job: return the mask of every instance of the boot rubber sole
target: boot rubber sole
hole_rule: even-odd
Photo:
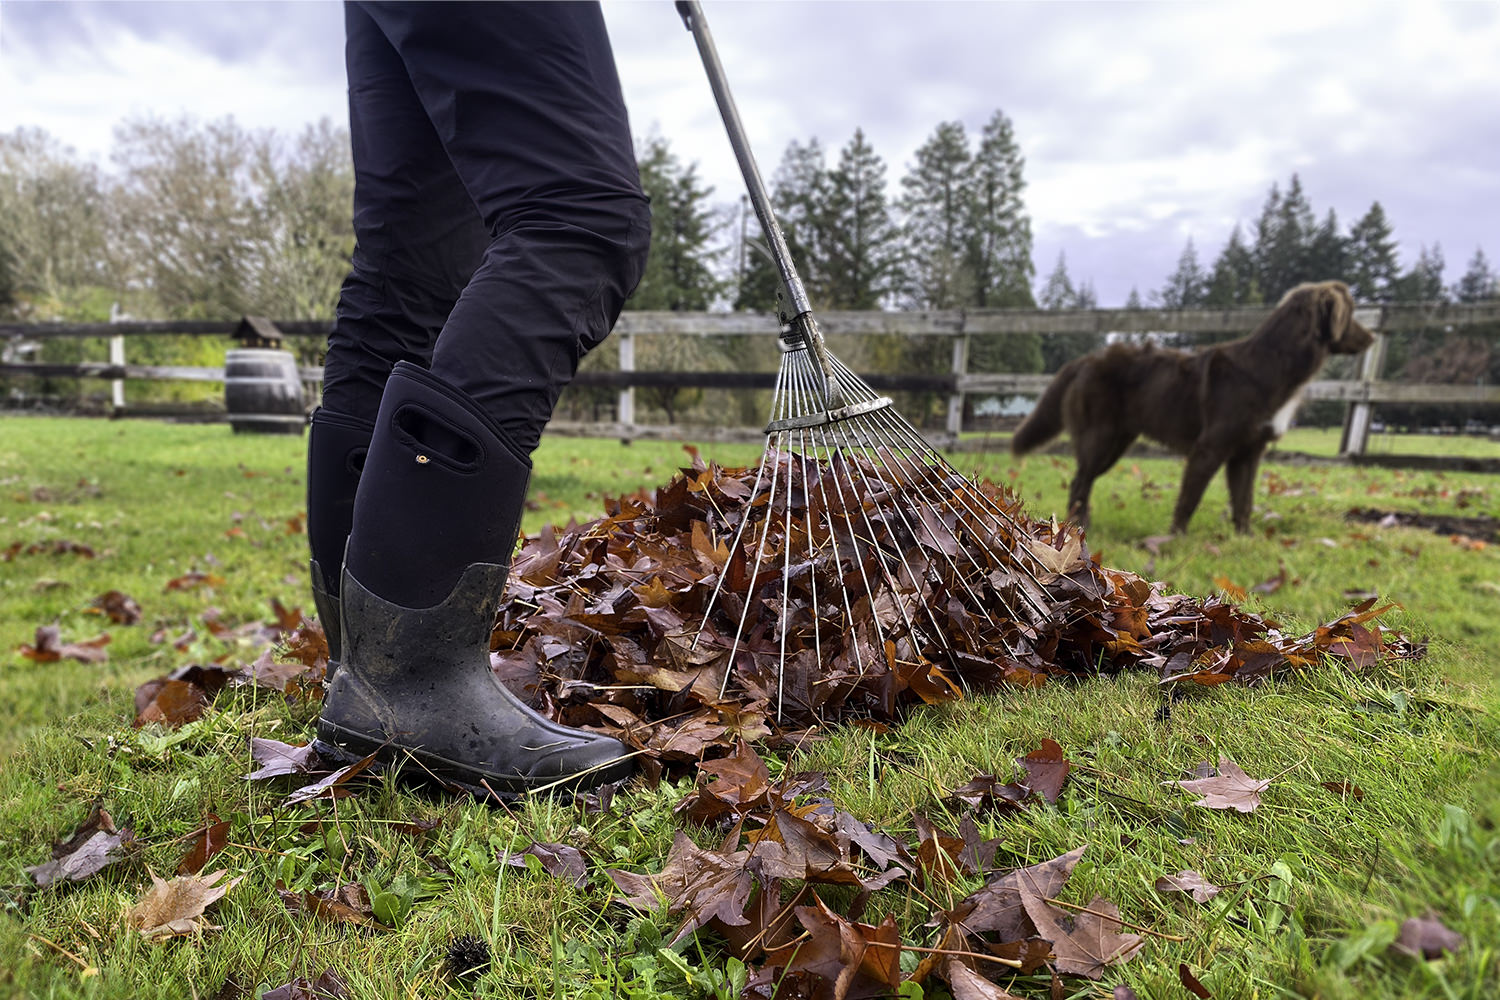
[[[377,774],[395,768],[398,779],[406,783],[436,785],[467,792],[478,799],[512,801],[524,795],[544,790],[563,800],[598,786],[628,778],[634,771],[630,759],[621,758],[601,767],[569,777],[532,778],[514,773],[491,772],[414,747],[376,740],[326,721],[319,721],[313,747],[321,758],[345,766],[353,764],[374,753],[376,759],[369,768]]]

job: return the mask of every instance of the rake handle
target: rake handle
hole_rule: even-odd
[[[823,379],[823,400],[826,409],[842,405],[842,395],[833,376],[833,367],[822,335],[813,316],[805,288],[797,272],[752,152],[700,4],[695,0],[676,0],[676,9],[694,38],[751,201],[782,283],[791,311],[789,316],[784,310],[780,318],[785,328],[781,339],[790,346],[803,342],[809,347]]]

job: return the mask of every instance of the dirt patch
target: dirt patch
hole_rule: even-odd
[[[1346,520],[1377,524],[1383,527],[1413,527],[1426,529],[1445,536],[1461,535],[1500,544],[1500,519],[1485,516],[1475,517],[1424,514],[1413,512],[1354,508],[1346,514]]]

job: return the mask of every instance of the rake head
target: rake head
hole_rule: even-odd
[[[1016,499],[960,475],[895,409],[827,350],[815,330],[812,337],[786,336],[760,467],[693,643],[700,653],[726,653],[721,695],[736,674],[749,687],[774,693],[777,719],[816,717],[816,685],[863,678],[872,670],[889,677],[891,698],[899,686],[938,690],[966,679],[991,682],[1035,647],[1036,626],[1047,619],[1048,547],[1023,528]]]

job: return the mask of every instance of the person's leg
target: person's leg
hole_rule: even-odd
[[[457,176],[407,76],[404,63],[374,21],[356,5],[345,7],[350,123],[355,182],[353,218],[356,238],[351,270],[342,287],[327,352],[322,405],[312,418],[308,457],[308,526],[314,601],[327,636],[334,665],[341,659],[339,594],[345,545],[352,524],[354,500],[385,382],[398,360],[428,364],[439,333],[489,241],[481,216]]]
[[[398,363],[385,387],[355,505],[343,580],[345,662],[329,691],[318,727],[320,749],[345,758],[376,751],[395,760],[409,754],[430,771],[469,787],[519,791],[560,783],[584,784],[621,778],[631,770],[624,746],[612,739],[556,725],[527,708],[498,684],[488,666],[488,636],[514,547],[534,448],[553,405],[585,352],[605,336],[643,269],[650,214],[639,188],[624,111],[597,7],[427,4],[367,8],[400,56],[451,163],[478,207],[490,235],[482,260],[439,334],[430,372],[415,363]]]

